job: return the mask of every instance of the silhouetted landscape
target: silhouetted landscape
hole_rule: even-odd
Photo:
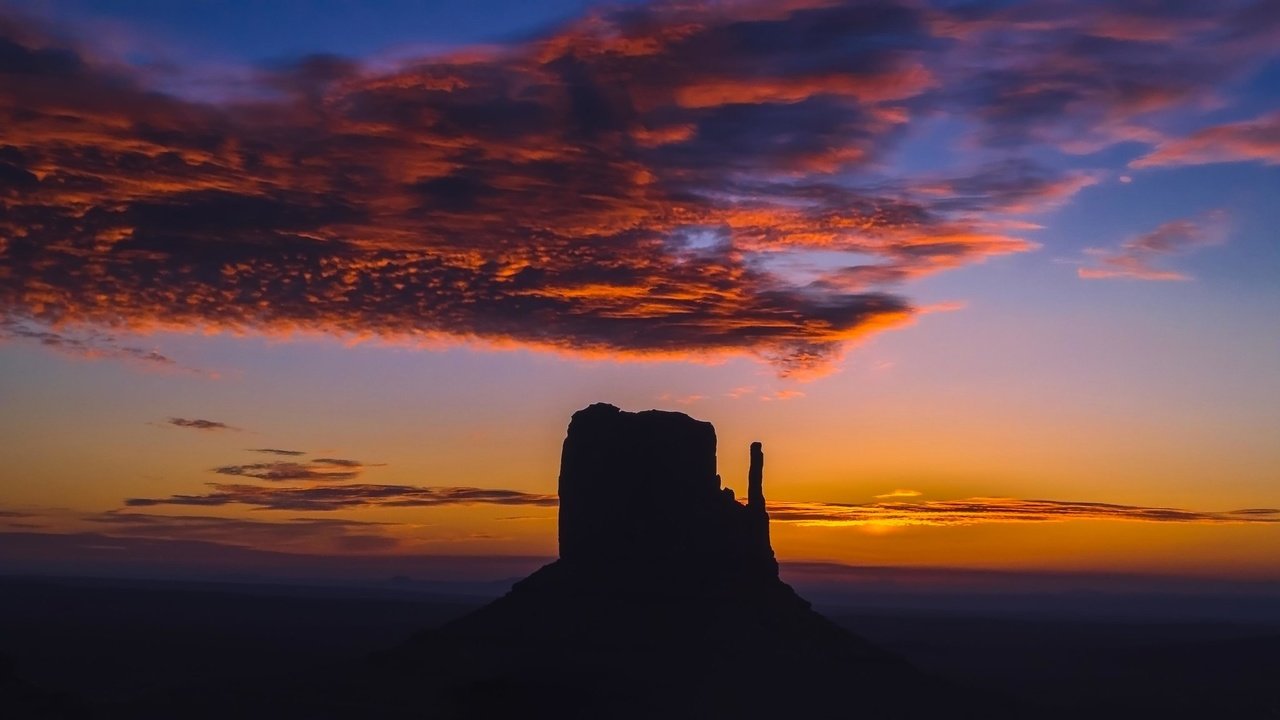
[[[695,718],[1017,719],[1280,718],[1280,162],[1280,0],[216,0],[0,0],[0,720]]]
[[[855,608],[837,605],[815,609],[780,578],[768,535],[762,445],[751,445],[746,503],[739,503],[716,472],[716,435],[711,425],[674,412],[630,413],[599,403],[574,414],[564,445],[560,477],[560,556],[490,602],[481,595],[431,593],[395,580],[380,587],[15,577],[0,580],[0,694],[8,717],[91,718],[244,717],[872,717],[1272,717],[1280,713],[1274,679],[1280,676],[1280,625],[1263,613],[1252,622],[1073,617],[1064,603],[1039,615],[971,602],[952,609]]]
[[[7,578],[0,582],[0,634],[5,658],[3,692],[6,717],[162,717],[189,701],[183,712],[198,718],[208,702],[208,716],[218,716],[226,698],[298,684],[300,679],[361,667],[366,658],[399,646],[412,634],[438,627],[483,605],[484,600],[324,588],[62,579]],[[1164,622],[1030,618],[959,613],[878,611],[874,614],[821,607],[833,622],[935,676],[1021,704],[1021,717],[1275,717],[1275,678],[1280,671],[1280,625],[1202,621]],[[239,705],[241,716],[254,717],[253,706]],[[361,717],[362,708],[351,707],[345,717]]]

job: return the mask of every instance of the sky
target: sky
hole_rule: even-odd
[[[502,558],[553,558],[559,449],[571,413],[593,402],[681,411],[716,424],[720,474],[743,495],[749,442],[764,442],[775,552],[789,565],[1112,573],[1280,582],[1280,6],[1273,2],[839,0],[628,2],[107,2],[37,0],[0,3],[0,538],[0,561],[24,557],[82,572],[173,567],[177,558],[323,557],[393,573],[397,563],[444,578],[511,571]]]

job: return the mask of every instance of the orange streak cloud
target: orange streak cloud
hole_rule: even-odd
[[[1204,164],[1209,163],[1254,161],[1271,165],[1280,164],[1280,113],[1272,113],[1252,120],[1212,126],[1197,131],[1186,137],[1167,140],[1158,144],[1154,151],[1130,163],[1134,168]]]
[[[953,526],[992,523],[1056,522],[1072,520],[1107,520],[1141,522],[1230,524],[1257,523],[1280,523],[1280,509],[1260,508],[1220,512],[1123,505],[1105,503],[1001,498],[971,498],[962,500],[914,502],[884,502],[861,504],[817,503],[770,503],[769,514],[774,521],[813,526]],[[885,497],[905,495],[901,490]]]

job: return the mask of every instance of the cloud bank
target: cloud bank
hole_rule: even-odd
[[[1229,511],[1208,511],[1076,501],[980,497],[954,500],[918,501],[883,501],[859,504],[811,502],[769,502],[768,509],[772,521],[812,526],[899,525],[946,526],[1020,522],[1057,522],[1075,520],[1232,524],[1280,522],[1280,509],[1254,508]],[[142,507],[165,505],[207,506],[242,505],[260,509],[303,511],[325,511],[375,507],[430,507],[450,505],[484,504],[557,507],[558,496],[492,488],[358,484],[330,486],[282,487],[211,483],[212,491],[202,494],[178,494],[161,498],[129,498],[125,506]],[[881,497],[912,497],[915,491],[899,490]]]
[[[0,316],[52,326],[322,333],[437,343],[471,342],[623,357],[753,354],[787,374],[826,369],[851,340],[913,318],[914,305],[894,288],[911,279],[1035,247],[1007,216],[1051,207],[1093,181],[1095,176],[1008,160],[929,173],[893,173],[891,156],[917,119],[948,117],[980,146],[1082,152],[1122,141],[1161,142],[1147,166],[1187,157],[1247,158],[1270,151],[1249,126],[1170,140],[1157,120],[1200,104],[1274,54],[1275,3],[1238,0],[1201,4],[1130,2],[1033,3],[803,2],[661,3],[600,12],[535,39],[404,62],[391,70],[325,55],[260,69],[231,99],[199,100],[154,92],[140,70],[102,61],[17,20],[0,23],[0,203]],[[1210,58],[1185,48],[1213,46]]]
[[[206,541],[238,546],[289,549],[300,547],[341,552],[374,552],[391,550],[399,546],[399,540],[385,533],[383,523],[323,518],[296,518],[279,521],[265,521],[212,516],[162,515],[127,512],[109,512],[86,516],[86,521],[102,526],[105,533],[115,536]]]

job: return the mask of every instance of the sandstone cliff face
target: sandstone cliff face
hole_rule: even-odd
[[[574,414],[564,443],[559,481],[560,509],[559,525],[561,562],[585,572],[607,575],[700,575],[777,577],[777,568],[769,541],[762,481],[763,454],[759,443],[753,444],[748,504],[739,504],[716,472],[716,436],[713,426],[680,413],[651,410],[632,414],[606,404],[596,404]]]

